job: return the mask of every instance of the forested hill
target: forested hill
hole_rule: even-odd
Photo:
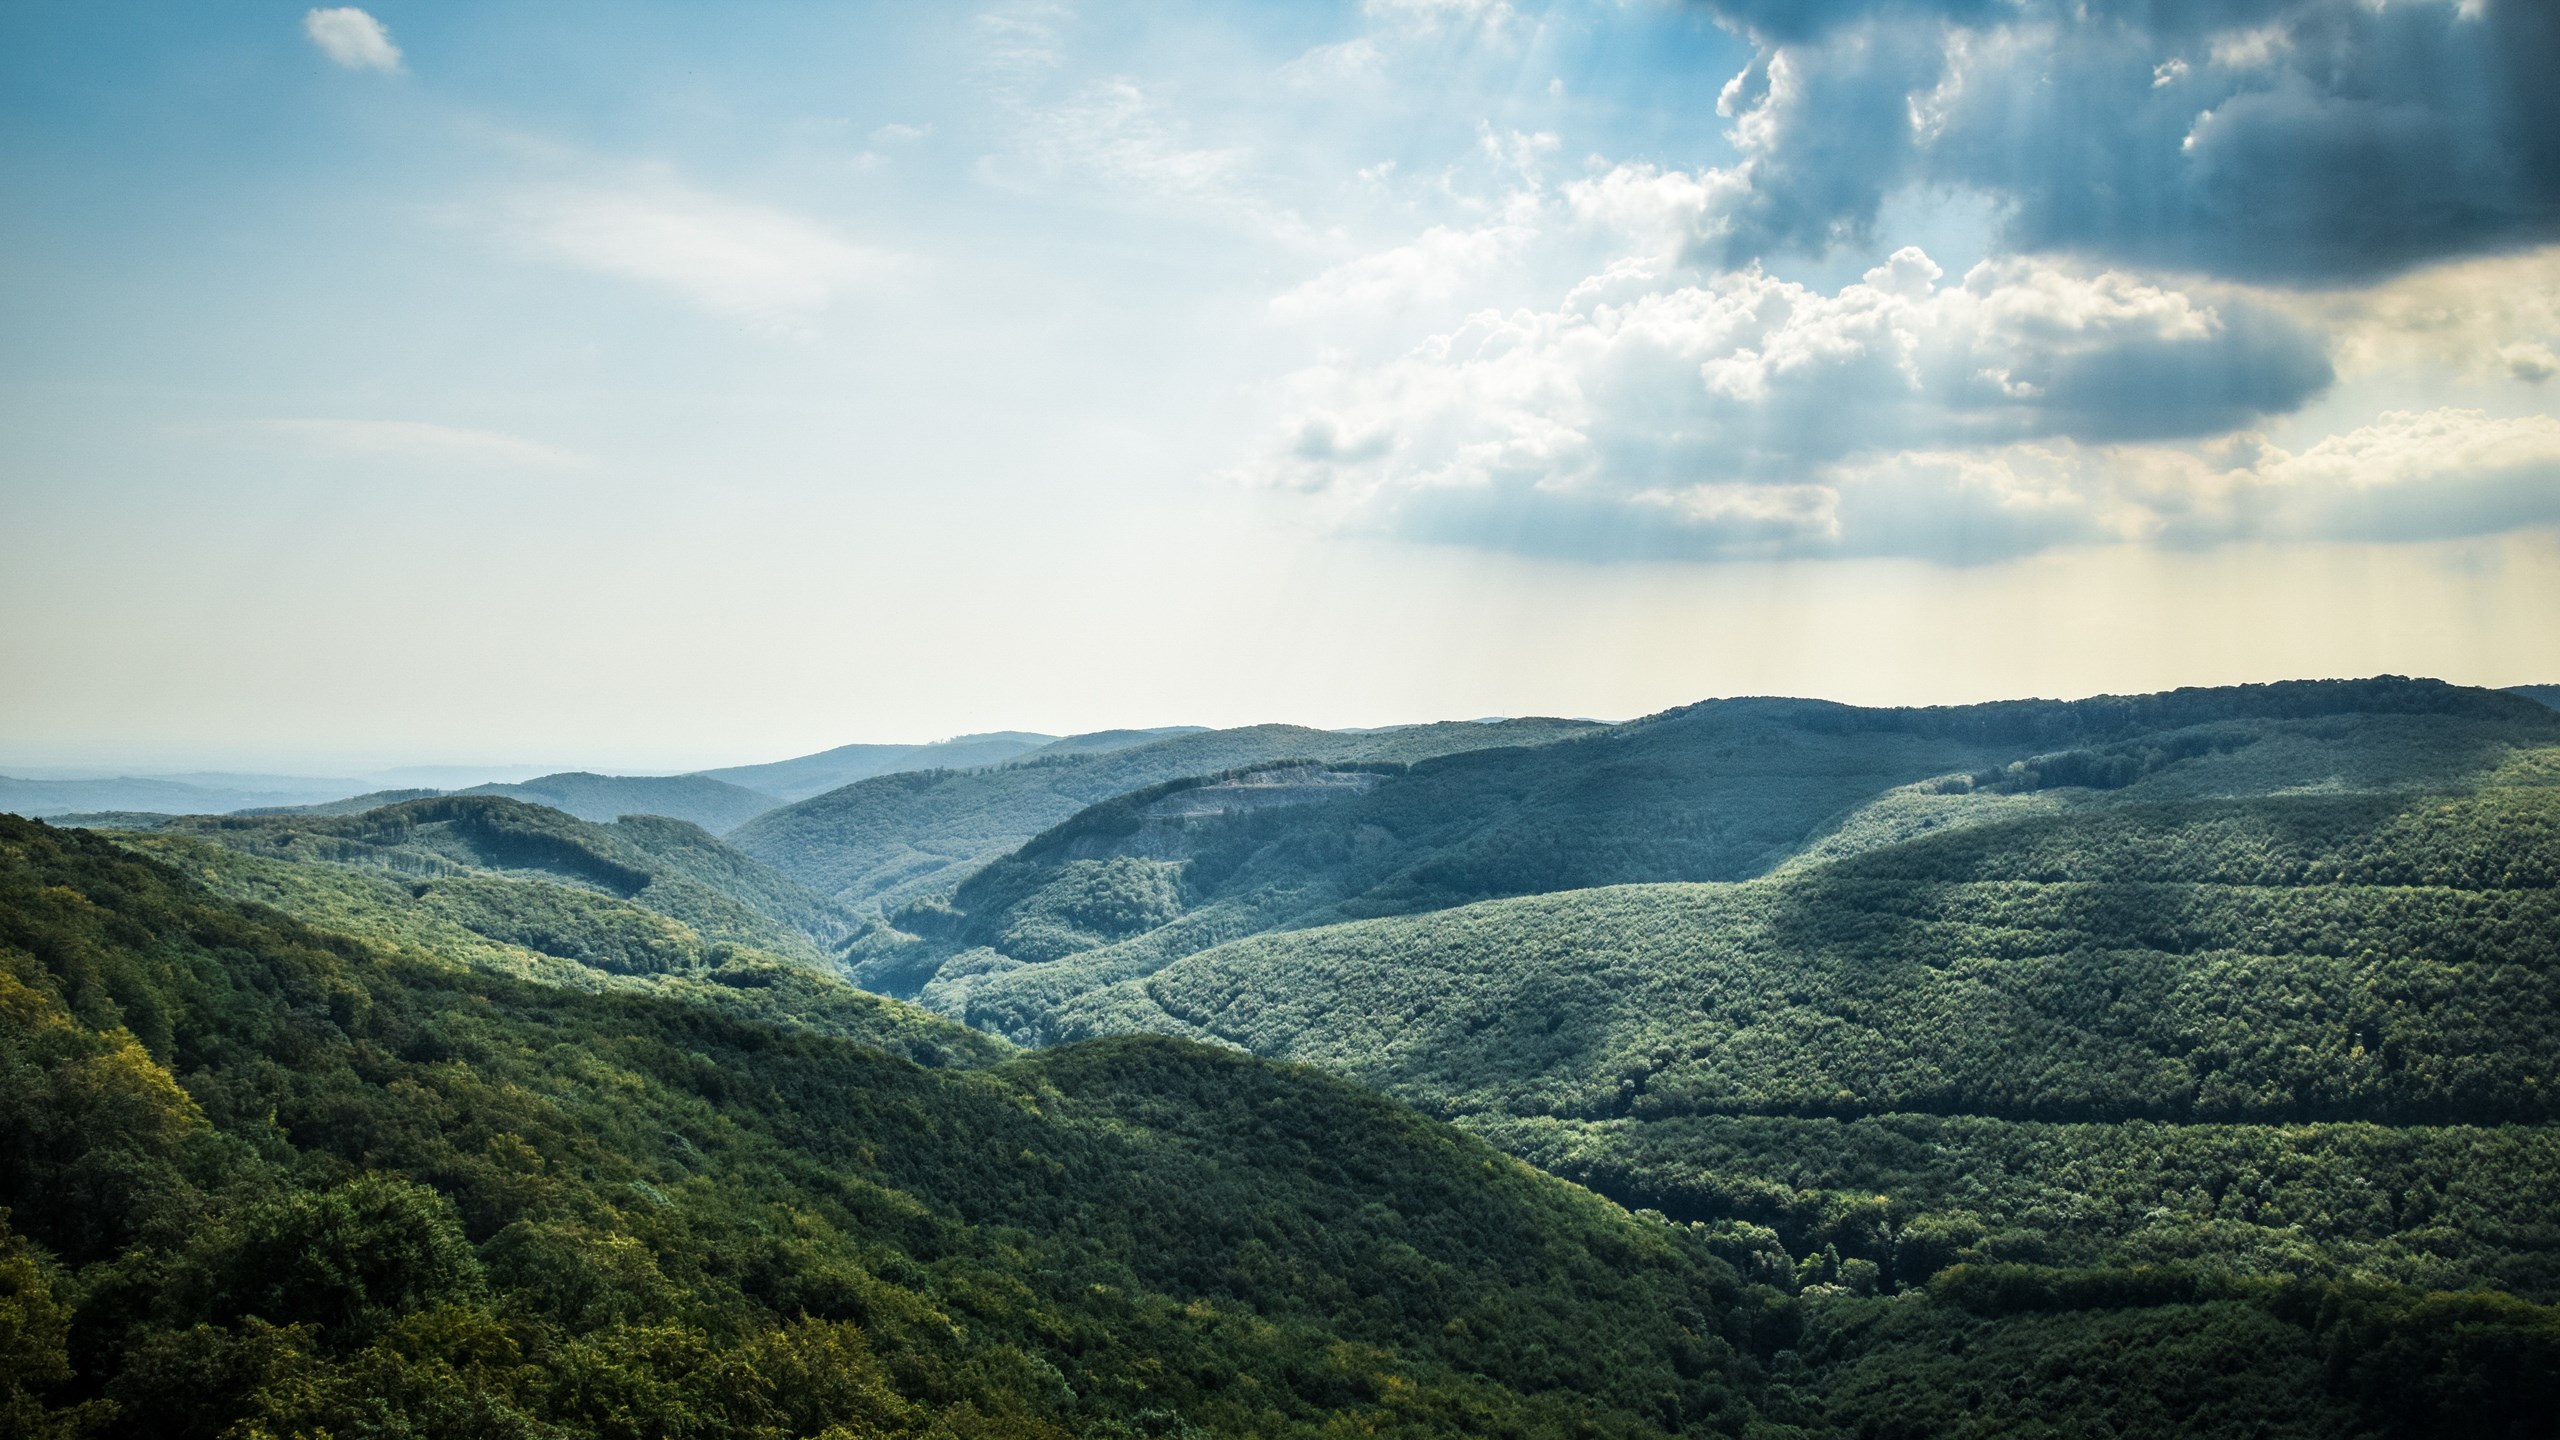
[[[708,946],[742,945],[816,967],[855,923],[834,904],[685,822],[645,814],[599,825],[547,808],[495,796],[444,796],[391,804],[344,816],[304,815],[180,817],[153,830],[163,844],[192,839],[250,856],[317,867],[269,874],[266,883],[279,888],[258,898],[292,907],[283,890],[331,889],[331,914],[345,921],[361,909],[370,919],[408,912],[456,923],[494,940],[612,971],[659,970],[687,964]]]
[[[852,952],[861,983],[1033,1040],[1078,993],[1146,974],[1178,957],[1252,933],[1438,909],[1482,899],[1634,882],[1736,880],[2003,815],[2194,795],[2447,788],[2474,784],[2526,749],[2560,743],[2560,715],[2512,695],[2388,677],[2360,682],[2303,682],[2068,702],[2026,701],[1941,709],[1867,710],[1815,701],[1753,699],[1706,702],[1557,746],[1454,754],[1397,771],[1289,768],[1172,782],[1103,801],[965,881],[947,903],[909,906]]]
[[[946,892],[972,871],[1088,805],[1147,785],[1280,759],[1406,762],[1462,750],[1543,744],[1594,732],[1602,727],[1572,720],[1515,720],[1491,724],[1445,723],[1358,734],[1273,725],[1187,733],[1098,753],[1078,748],[991,769],[911,772],[869,779],[759,816],[727,837],[740,849],[847,905],[893,905],[921,895]]]
[[[2061,811],[1955,830],[1743,885],[1624,885],[1238,940],[1065,1005],[1059,1034],[1149,1028],[1215,1039],[1362,1078],[1633,1204],[1766,1226],[1789,1267],[1829,1248],[1908,1284],[1950,1260],[2184,1261],[2283,1274],[2375,1274],[2448,1289],[2489,1284],[2560,1298],[2560,1092],[2560,750],[2465,795],[2310,795],[2185,800]]]
[[[780,797],[702,775],[655,777],[611,776],[581,772],[564,772],[515,783],[493,783],[454,793],[500,796],[549,807],[586,820],[607,824],[629,815],[656,815],[685,821],[718,835],[784,803]]]
[[[2509,687],[2506,693],[2522,696],[2547,706],[2560,710],[2560,684],[2550,685],[2526,685]]]
[[[547,990],[220,904],[182,875],[89,836],[0,817],[0,1418],[13,1434],[397,1436],[1003,1436],[1380,1433],[1434,1435],[1737,1433],[1757,1383],[1737,1277],[1685,1230],[1644,1221],[1343,1082],[1173,1041],[1108,1042],[971,1069],[930,1069],[861,1043],[740,1022],[668,1000]]]
[[[360,939],[218,900],[189,875],[98,836],[0,817],[0,1423],[10,1435],[129,1437],[752,1437],[1109,1440],[1179,1436],[1846,1437],[2101,1433],[2143,1440],[2327,1440],[2537,1433],[2560,1396],[2560,1313],[2513,1298],[2201,1267],[2066,1268],[1998,1262],[2023,1242],[2008,1211],[1913,1214],[1881,1199],[1813,1207],[1830,1236],[1797,1261],[1770,1227],[1630,1213],[1342,1080],[1166,1038],[1115,1038],[1017,1056],[888,1001],[835,1012],[832,1034],[746,1019],[677,994],[584,993],[515,980],[402,942]],[[315,859],[257,859],[168,835],[131,840],[186,860],[353,874]],[[1747,1160],[1762,1175],[1866,1161],[1817,1135]],[[2346,1205],[2352,1190],[2313,1193],[2283,1158],[2253,1203]],[[2477,1201],[2456,1182],[2412,1223],[2460,1226]],[[2424,1172],[2430,1155],[2384,1145],[2374,1158]],[[1692,1180],[1670,1203],[1718,1203]]]

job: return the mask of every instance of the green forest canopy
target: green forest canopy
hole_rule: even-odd
[[[1871,1434],[1960,1435],[1987,1426],[2108,1426],[2134,1436],[2525,1433],[2560,1372],[2560,1314],[2507,1297],[2243,1281],[2190,1272],[1956,1265],[1904,1300],[1873,1299],[1874,1267],[1834,1255],[1812,1276],[1745,1278],[1731,1233],[1628,1213],[1438,1123],[1321,1074],[1165,1039],[1107,1039],[1014,1058],[927,1066],[845,1036],[742,1020],[670,997],[548,988],[222,903],[185,874],[96,837],[0,818],[0,1393],[0,1420],[13,1434],[430,1436]],[[2078,1380],[2024,1391],[2004,1379],[2022,1368]]]

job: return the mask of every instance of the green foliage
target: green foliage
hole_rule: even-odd
[[[1117,1040],[971,1069],[929,1069],[848,1040],[740,1021],[668,997],[546,989],[221,904],[185,876],[93,837],[0,820],[1,1194],[21,1232],[70,1269],[69,1377],[30,1367],[44,1403],[114,1402],[113,1433],[705,1435],[1163,1433],[1178,1420],[1210,1433],[1639,1434],[1744,1423],[1752,1366],[1720,1333],[1740,1287],[1686,1232],[1642,1221],[1390,1102],[1313,1073],[1165,1040]]]
[[[183,817],[156,828],[155,835],[188,837],[266,859],[324,862],[382,875],[443,894],[440,906],[467,928],[479,930],[478,918],[492,919],[489,938],[581,960],[591,951],[626,967],[663,965],[670,940],[642,941],[638,930],[594,904],[583,905],[584,926],[562,913],[582,903],[556,893],[561,886],[675,919],[707,941],[749,946],[814,964],[851,929],[850,917],[822,898],[683,821],[640,814],[603,826],[548,809],[498,797],[456,796],[405,802],[346,816],[310,815]],[[551,893],[508,895],[505,882],[535,882]],[[574,938],[597,925],[623,932],[618,940]],[[547,935],[569,949],[548,949],[537,940]],[[548,920],[522,911],[555,911]]]
[[[2560,894],[2547,879],[2560,843],[2560,791],[2532,789],[2445,803],[2302,797],[2127,808],[1982,826],[1751,886],[1620,886],[1237,941],[1063,1009],[1061,1030],[1162,1027],[1341,1069],[1444,1112],[1660,1117],[1714,1113],[1866,1114],[1898,1110],[2060,1119],[2370,1119],[2480,1123],[2547,1118],[2559,1103],[2544,1080],[2560,1063]]]
[[[106,1408],[96,1403],[56,1408],[44,1403],[47,1393],[58,1389],[75,1376],[67,1350],[70,1312],[54,1295],[54,1278],[32,1252],[25,1239],[9,1229],[7,1212],[0,1210],[0,1437],[16,1440],[63,1440],[88,1432],[108,1418]]]
[[[1545,1169],[1684,1222],[1737,1225],[1766,1236],[1724,1256],[1749,1276],[1751,1249],[1772,1250],[1788,1267],[1827,1248],[1877,1264],[1888,1288],[1915,1285],[1955,1263],[2028,1262],[2076,1266],[2195,1263],[2254,1273],[2381,1276],[2424,1289],[2487,1284],[2544,1298],[2560,1297],[2560,1225],[2549,1198],[2560,1185],[2560,1134],[2545,1126],[2390,1126],[2356,1123],[2277,1125],[2145,1122],[2048,1124],[1983,1117],[1891,1114],[1849,1120],[1758,1115],[1591,1121],[1473,1115],[1466,1126]]]
[[[253,1315],[272,1323],[308,1325],[327,1336],[363,1337],[397,1318],[446,1303],[467,1301],[481,1289],[481,1266],[449,1202],[432,1189],[382,1175],[363,1175],[327,1191],[290,1193],[245,1207],[193,1247],[191,1276],[209,1292],[194,1302],[200,1313],[228,1323]]]
[[[1153,1029],[1210,1038],[1363,1078],[1620,1200],[1693,1223],[1731,1264],[1781,1286],[1840,1283],[1853,1260],[1894,1291],[1956,1263],[2196,1263],[2303,1278],[2371,1274],[2425,1287],[2494,1284],[2544,1299],[2560,1295],[2560,1146],[2549,1077],[2560,1064],[2560,789],[2492,787],[2464,797],[2294,796],[2072,807],[1949,831],[1741,886],[1616,886],[1235,941],[1059,1006],[1065,1033]]]
[[[599,826],[490,798],[102,839],[0,820],[0,1434],[689,1436],[1098,1435],[2408,1436],[2545,1434],[2560,1394],[2560,1148],[2548,1078],[2560,1062],[2560,721],[2518,698],[2391,680],[1912,712],[1724,701],[1560,745],[1429,757],[1476,726],[1375,738],[1253,731],[1191,737],[1188,775],[1067,751],[1006,780],[890,776],[828,813],[943,865],[1047,806],[1021,850],[853,945],[864,974],[1025,1037],[1097,1036],[1028,1055],[836,983],[808,962],[846,933],[833,905],[678,821]],[[1082,811],[1068,790],[1136,774],[1159,782]],[[1463,1130],[1322,1073],[1369,1080]]]

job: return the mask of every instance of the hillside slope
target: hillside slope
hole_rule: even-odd
[[[184,817],[165,822],[152,835],[201,841],[249,855],[354,870],[389,888],[385,902],[432,908],[494,938],[608,968],[663,969],[687,945],[740,944],[809,965],[826,966],[826,953],[855,923],[832,903],[683,821],[643,815],[604,826],[557,811],[497,796],[448,796],[390,804],[348,816],[307,815]],[[695,937],[690,941],[647,920],[650,915],[677,922]],[[596,936],[610,932],[626,937],[599,950]]]
[[[727,1015],[677,994],[590,994],[524,983],[400,943],[358,940],[217,900],[186,874],[94,836],[0,817],[0,1421],[14,1434],[125,1436],[787,1437],[1492,1436],[1958,1437],[2102,1433],[2131,1440],[2329,1440],[2539,1433],[2560,1393],[2560,1312],[2489,1291],[2459,1295],[2187,1269],[2069,1269],[1980,1262],[2001,1244],[1946,1218],[1832,1204],[1834,1243],[1793,1262],[1766,1227],[1630,1214],[1429,1119],[1316,1072],[1162,1038],[1106,1039],[1018,1057],[890,1001],[840,1015],[833,1034]],[[180,836],[136,840],[258,869],[357,874],[313,860],[254,860]],[[1851,1249],[1878,1234],[1915,1286],[1887,1299],[1888,1271]],[[1840,1162],[1812,1145],[1754,1159],[1763,1175]],[[2258,1196],[2315,1200],[2288,1174]],[[1926,1136],[1894,1158],[1926,1166]]]
[[[1545,744],[1594,732],[1601,727],[1572,721],[1520,720],[1490,726],[1456,722],[1357,735],[1277,725],[1188,733],[1098,753],[1076,750],[992,769],[912,772],[870,779],[760,816],[727,837],[736,847],[849,906],[892,905],[947,890],[977,868],[1097,801],[1167,780],[1281,759],[1406,762],[1467,749]]]
[[[629,815],[655,815],[686,821],[717,835],[783,804],[782,798],[706,776],[611,776],[582,772],[565,772],[514,783],[491,783],[452,793],[499,796],[548,807],[595,823],[608,824]]]
[[[1744,1423],[1751,1364],[1719,1334],[1742,1292],[1732,1273],[1680,1229],[1647,1223],[1342,1082],[1173,1041],[1114,1041],[974,1069],[928,1069],[861,1043],[739,1023],[668,1001],[551,991],[355,943],[215,902],[179,874],[84,835],[0,820],[0,1281],[10,1320],[0,1402],[30,1424],[37,1390],[117,1434],[721,1435],[1009,1435],[1358,1432],[1639,1436]]]
[[[2533,747],[2560,744],[2560,715],[2497,693],[2390,679],[2252,687],[2080,702],[2016,702],[1933,711],[1876,711],[1805,701],[1711,701],[1563,746],[1450,755],[1396,772],[1280,767],[1143,789],[1090,808],[970,877],[944,905],[915,905],[863,940],[851,956],[861,981],[1032,1042],[1048,1034],[1049,1016],[1082,992],[1149,973],[1180,957],[1248,934],[1444,908],[1486,898],[1636,882],[1737,880],[2001,817],[2197,795],[2427,790],[2477,782]]]
[[[1827,1247],[1910,1284],[1951,1260],[2191,1261],[2300,1274],[2373,1273],[2444,1287],[2489,1283],[2560,1297],[2560,1085],[2560,750],[2469,793],[2201,798],[2059,811],[1962,828],[1746,884],[1612,886],[1243,939],[1064,1003],[1049,1023],[1060,1036],[1142,1029],[1198,1036],[1358,1077],[1627,1201],[1683,1215],[1774,1225],[1788,1267]]]

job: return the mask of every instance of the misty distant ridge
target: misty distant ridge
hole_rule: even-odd
[[[385,804],[445,794],[493,794],[541,804],[602,824],[628,814],[666,814],[723,835],[768,812],[876,777],[936,770],[963,770],[1109,754],[1184,736],[1212,734],[1211,726],[1167,726],[1108,730],[1068,736],[1022,731],[972,733],[923,744],[856,743],[782,760],[673,774],[617,775],[575,770],[531,775],[532,766],[422,764],[338,777],[203,770],[122,774],[54,766],[21,766],[26,773],[0,773],[0,811],[40,818],[116,823],[160,814],[353,814]],[[2504,692],[2560,710],[2560,683],[2506,686]],[[1390,725],[1325,732],[1350,736],[1385,735],[1416,727]],[[1485,716],[1458,723],[1499,725],[1510,717]],[[1946,712],[1972,707],[1917,707]]]
[[[150,817],[201,814],[344,815],[409,800],[452,794],[495,795],[541,804],[601,824],[635,813],[683,819],[719,835],[759,814],[873,776],[915,771],[972,769],[1024,759],[1101,754],[1203,729],[1196,725],[1112,730],[1070,736],[1014,731],[964,735],[925,744],[854,744],[780,761],[679,774],[619,775],[582,771],[531,773],[536,767],[422,765],[344,777],[218,772],[123,774],[30,767],[30,776],[0,774],[0,813],[122,827],[149,824]]]

